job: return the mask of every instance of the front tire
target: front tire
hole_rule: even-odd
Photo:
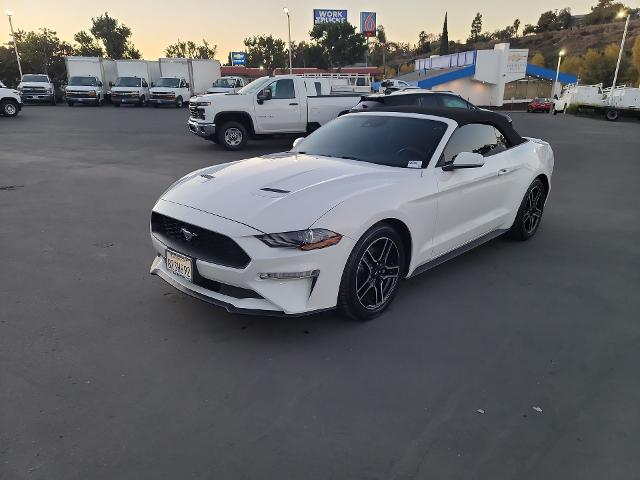
[[[360,320],[369,320],[379,315],[390,305],[398,291],[399,284],[405,273],[405,268],[407,261],[403,242],[397,231],[387,224],[382,223],[373,227],[362,236],[355,246],[346,263],[339,289],[337,305],[341,313],[353,319]]]
[[[183,100],[181,96],[178,96],[176,100],[176,108],[183,108],[184,104]]]
[[[514,222],[506,236],[515,240],[526,241],[533,237],[537,231],[541,222],[547,193],[544,183],[537,177],[531,184],[527,190],[521,203]]]
[[[4,116],[11,117],[17,117],[19,110],[19,104],[16,100],[10,99],[5,99],[0,104],[0,111]]]
[[[225,149],[232,151],[241,150],[245,145],[248,139],[248,133],[245,127],[240,122],[231,121],[230,122],[224,123],[217,133],[218,137],[218,143],[224,146]]]

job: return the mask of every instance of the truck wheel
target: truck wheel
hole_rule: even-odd
[[[13,117],[17,116],[19,110],[19,106],[18,102],[12,99],[7,99],[0,102],[0,111],[4,116]]]
[[[159,108],[159,104],[158,103],[154,103],[153,106],[153,108]]]
[[[74,105],[74,102],[70,101],[67,101],[68,106],[71,107]]]
[[[225,149],[233,151],[240,150],[244,147],[248,139],[248,134],[246,129],[240,122],[231,121],[230,122],[224,123],[217,134],[218,138],[218,143],[224,146]]]
[[[183,100],[181,96],[178,96],[176,100],[176,108],[183,108],[184,104]]]
[[[137,106],[141,107],[145,105],[146,101],[146,99],[144,95],[142,95],[139,99]]]
[[[616,121],[619,117],[619,113],[617,110],[613,109],[610,109],[606,111],[606,119],[610,121]]]
[[[121,105],[121,103],[119,102],[113,102],[114,107],[120,107]]]

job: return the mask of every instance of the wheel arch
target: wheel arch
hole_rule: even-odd
[[[412,249],[413,249],[411,232],[406,224],[401,219],[389,217],[381,220],[372,225],[368,230],[378,225],[385,224],[393,228],[401,237],[406,254],[406,259],[403,276],[406,276],[410,266],[412,257]]]
[[[546,174],[542,173],[535,178],[541,180],[545,188],[545,192],[548,194],[550,189],[550,183],[548,178]]]
[[[254,135],[255,131],[253,121],[251,117],[248,113],[240,111],[230,111],[228,112],[222,112],[217,114],[214,118],[214,122],[216,126],[220,126],[224,123],[230,121],[235,121],[240,123],[244,125],[250,135]]]

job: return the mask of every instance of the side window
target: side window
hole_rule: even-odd
[[[390,95],[387,97],[385,97],[384,105],[389,106],[415,106],[420,105],[420,101],[421,99],[419,95]]]
[[[469,107],[467,103],[462,99],[458,97],[451,95],[441,95],[440,98],[443,106],[449,108],[459,108],[468,109]]]
[[[145,79],[142,79],[142,87],[146,87],[144,88],[148,87],[148,85]]]
[[[272,99],[290,99],[295,98],[295,92],[294,83],[293,79],[282,79],[271,83],[267,88],[271,89],[272,95]]]
[[[438,101],[438,95],[426,94],[427,95],[422,95],[420,98],[421,102],[420,103],[421,106],[427,108],[437,108],[441,107]]]
[[[447,145],[444,150],[442,158],[438,165],[439,167],[444,163],[452,162],[459,153],[466,152],[479,153],[486,157],[502,151],[506,148],[506,141],[500,132],[496,130],[493,126],[480,124],[467,124],[457,129],[451,137]],[[497,136],[500,135],[500,140]]]

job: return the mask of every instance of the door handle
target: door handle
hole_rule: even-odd
[[[503,168],[498,171],[498,176],[507,174],[508,173],[512,170],[508,168]]]
[[[297,103],[293,102],[295,103],[289,103],[290,106],[296,106],[299,104]]]

